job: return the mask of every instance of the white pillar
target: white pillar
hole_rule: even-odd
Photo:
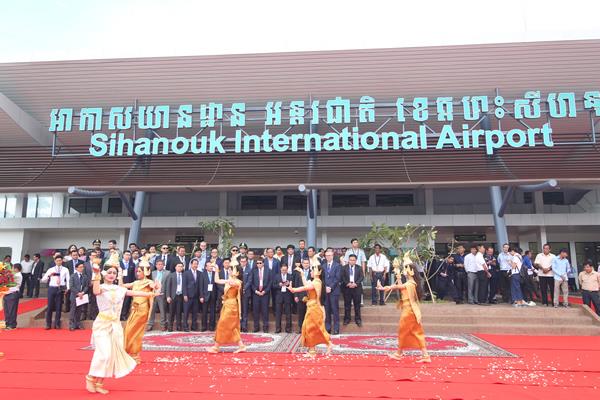
[[[575,284],[578,290],[579,288],[579,283],[577,277],[579,272],[577,266],[578,266],[576,252],[576,248],[575,241],[570,239],[569,244],[569,252],[571,263],[571,264],[575,269],[575,278],[576,276],[575,283]]]
[[[223,191],[219,193],[219,199],[218,214],[221,218],[227,215],[227,209],[228,209],[227,205],[228,201],[227,192]]]
[[[538,214],[544,213],[543,192],[539,191],[535,191],[537,192],[533,192],[534,211],[537,215]]]
[[[324,230],[320,233],[322,233],[321,244],[319,247],[326,248],[328,244],[327,241],[327,232],[328,231]]]
[[[327,190],[319,190],[320,213],[320,216],[327,216],[329,215],[328,210],[329,212],[329,191]],[[321,246],[324,247],[326,246]]]
[[[434,194],[433,189],[427,188],[429,189],[425,189],[425,214],[428,215],[433,215],[434,213]]]
[[[540,242],[540,247],[539,245],[540,252],[543,248],[543,245],[547,243],[547,239],[546,228],[545,226],[540,226],[539,236]]]

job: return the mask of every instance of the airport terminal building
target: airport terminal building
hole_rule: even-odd
[[[258,249],[297,242],[308,235],[316,246],[340,248],[367,232],[372,224],[436,226],[439,231],[436,246],[442,254],[450,241],[495,243],[508,241],[535,252],[546,242],[569,249],[572,262],[579,266],[585,259],[600,263],[600,146],[595,132],[600,115],[600,40],[214,56],[146,58],[0,64],[0,253],[19,259],[26,253],[44,253],[73,244],[89,247],[94,239],[116,239],[121,249],[133,238],[139,243],[192,243],[200,237],[213,244],[218,238],[199,229],[199,222],[220,217],[230,218],[236,226],[236,239]]]

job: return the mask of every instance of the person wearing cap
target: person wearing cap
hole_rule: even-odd
[[[102,249],[101,248],[101,240],[99,239],[97,239],[92,242],[93,249],[96,251],[98,257],[103,260],[104,260],[105,255]]]

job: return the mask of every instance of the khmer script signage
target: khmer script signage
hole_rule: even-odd
[[[91,132],[89,154],[93,156],[132,156],[158,154],[185,154],[323,151],[389,150],[462,149],[483,148],[488,155],[504,146],[516,148],[540,146],[553,147],[551,123],[539,120],[576,118],[579,112],[591,113],[593,117],[600,116],[600,91],[587,91],[578,99],[574,92],[555,92],[542,96],[541,91],[527,91],[523,97],[508,101],[501,96],[473,95],[460,98],[447,97],[406,99],[401,96],[391,103],[377,103],[373,97],[363,95],[357,105],[342,97],[324,100],[269,101],[262,107],[247,107],[244,102],[177,105],[140,105],[135,110],[133,106],[70,108],[56,108],[51,111],[49,130],[54,133],[69,132],[76,126],[80,132]],[[133,137],[130,132],[134,127],[140,130],[156,132],[172,128],[183,130],[193,128],[200,129],[203,134],[179,135],[175,137]],[[489,116],[499,121],[510,118],[517,121],[531,120],[519,127],[506,130],[484,128],[482,121]],[[373,129],[373,124],[377,122],[378,111],[390,115],[401,129]],[[247,113],[261,111],[260,131],[250,131],[247,126]],[[313,132],[310,127],[325,121],[331,129],[326,132]],[[221,133],[223,126],[234,131],[233,135],[228,136]],[[419,128],[405,131],[404,125],[410,123]],[[440,126],[437,130],[428,126],[434,121]],[[583,105],[578,111],[577,102]]]

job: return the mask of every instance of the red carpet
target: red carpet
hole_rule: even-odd
[[[32,299],[21,299],[19,303],[18,310],[18,315],[20,315],[34,310],[44,308],[47,304],[47,299],[34,298]],[[5,320],[4,311],[0,311],[0,320]]]
[[[316,396],[331,399],[367,399],[376,398],[419,399],[441,398],[446,399],[541,399],[590,398],[600,384],[600,342],[594,337],[542,337],[478,335],[483,339],[520,356],[516,358],[496,357],[436,357],[431,365],[417,365],[411,357],[399,362],[377,355],[339,355],[309,360],[294,354],[274,353],[218,354],[175,352],[142,352],[143,362],[131,375],[119,380],[107,380],[106,387],[111,391],[111,399],[139,398],[150,399],[238,399],[258,397],[262,400],[279,399],[305,399]],[[89,398],[83,387],[92,352],[80,349],[89,343],[90,331],[19,329],[11,332],[0,332],[0,350],[6,354],[0,362],[0,393],[3,398],[31,398],[42,396],[46,399],[74,399]]]

